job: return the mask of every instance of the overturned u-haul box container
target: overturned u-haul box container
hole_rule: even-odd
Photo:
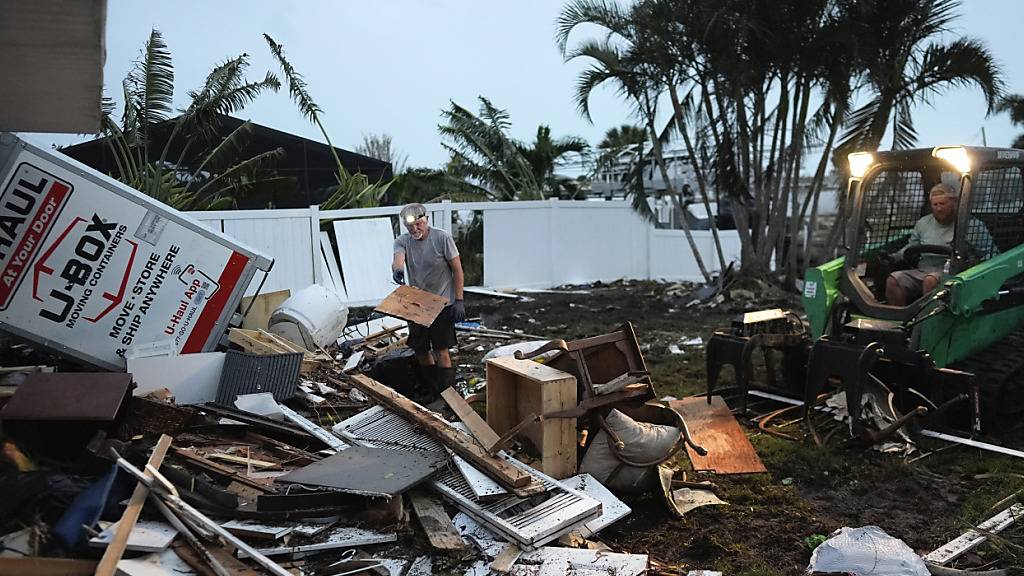
[[[125,370],[125,351],[144,345],[165,345],[183,354],[212,350],[217,345],[248,284],[259,269],[267,273],[273,261],[153,199],[59,153],[35,147],[7,132],[0,136],[0,329],[34,342],[50,350],[108,370]]]

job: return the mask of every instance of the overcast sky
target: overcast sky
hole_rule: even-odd
[[[288,3],[260,0],[232,1],[179,0],[175,2],[108,0],[107,57],[104,73],[107,94],[119,100],[122,81],[153,28],[161,30],[169,47],[175,68],[175,105],[184,106],[188,91],[199,86],[212,67],[243,52],[251,55],[250,79],[260,79],[267,70],[281,76],[261,35],[266,32],[283,45],[292,65],[307,78],[310,93],[325,112],[323,120],[335,145],[352,150],[366,134],[389,134],[411,166],[440,167],[447,159],[437,132],[441,111],[452,100],[475,111],[479,94],[510,113],[515,138],[531,141],[539,123],[551,125],[553,136],[578,135],[596,145],[607,128],[630,121],[630,107],[609,90],[598,90],[591,102],[594,125],[579,117],[573,102],[574,82],[584,62],[564,63],[554,43],[554,22],[563,3],[559,0],[518,0],[512,3],[489,0],[384,0],[374,2],[310,0]],[[1007,146],[1023,128],[1014,128],[1005,114],[986,118],[984,100],[977,90],[953,89],[914,112],[921,145],[982,144],[982,127],[991,146]],[[1024,59],[1021,55],[1021,24],[1024,20],[1024,3],[1019,0],[964,0],[955,32],[982,39],[999,60],[1009,91],[1024,94]],[[321,140],[320,133],[297,112],[284,87],[280,93],[264,95],[238,115],[274,128]],[[68,144],[88,138],[71,136],[26,135],[40,144]]]

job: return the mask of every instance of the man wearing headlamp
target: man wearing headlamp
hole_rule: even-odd
[[[446,387],[454,385],[455,374],[448,348],[456,345],[455,323],[465,320],[464,289],[464,279],[459,252],[451,235],[443,229],[431,227],[428,222],[426,208],[421,204],[409,204],[400,211],[400,221],[407,231],[394,240],[392,271],[394,281],[399,284],[405,284],[405,268],[409,273],[409,285],[446,298],[449,302],[429,328],[410,323],[408,345],[416,354],[419,364],[424,368],[426,378],[437,395]]]

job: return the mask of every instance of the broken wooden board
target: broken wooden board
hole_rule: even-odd
[[[406,285],[399,286],[378,305],[374,310],[384,314],[411,322],[426,327],[431,326],[441,312],[449,303],[448,299],[415,287]]]
[[[291,292],[288,288],[280,291],[265,293],[254,296],[242,297],[240,311],[245,314],[241,328],[248,330],[268,329],[269,320],[273,312],[290,297]]]
[[[304,374],[314,371],[319,367],[320,361],[315,358],[313,354],[304,348],[267,332],[259,330],[246,330],[232,327],[229,331],[229,342],[237,345],[244,351],[252,354],[265,355],[287,354],[301,352],[303,356],[300,372]]]
[[[276,482],[301,484],[307,486],[327,488],[357,495],[391,497],[402,493],[433,475],[436,471],[446,466],[448,461],[447,454],[434,452],[399,450],[354,446],[341,451],[327,458],[297,469],[277,478]]]
[[[451,519],[437,500],[424,494],[414,492],[409,495],[412,506],[432,547],[445,552],[459,552],[464,550],[468,547],[454,527]]]
[[[519,547],[514,544],[507,544],[489,566],[491,570],[500,574],[507,574],[523,552]]]
[[[267,487],[232,469],[207,459],[188,449],[173,447],[172,449],[175,454],[185,459],[186,463],[222,478],[239,483],[262,493],[271,491]]]
[[[121,558],[125,549],[131,533],[136,523],[150,491],[143,482],[139,482],[134,489],[127,506],[119,521],[119,525],[108,545],[95,572],[99,576],[112,576],[115,572],[117,563]],[[156,470],[161,466],[173,439],[166,435],[161,435],[146,465],[145,477],[151,479],[157,476],[151,470]]]
[[[490,455],[467,435],[455,429],[429,411],[390,388],[364,375],[358,374],[352,376],[351,380],[355,386],[373,399],[423,430],[426,434],[450,448],[519,496],[529,496],[543,491],[544,487],[529,474],[517,468],[503,459]]]
[[[500,439],[498,435],[484,420],[465,400],[458,391],[451,387],[447,387],[441,394],[441,396],[457,416],[466,426],[483,448],[490,452]]]
[[[687,445],[686,449],[695,471],[712,471],[718,474],[736,474],[759,473],[767,471],[751,444],[723,399],[718,396],[712,396],[710,406],[705,397],[693,397],[668,402],[669,407],[680,415],[687,424],[694,442],[707,450],[707,455],[701,457]]]

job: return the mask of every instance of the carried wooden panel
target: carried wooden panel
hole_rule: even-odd
[[[575,408],[577,404],[577,381],[573,375],[530,360],[519,360],[509,357],[487,360],[487,422],[496,433],[504,434],[531,414],[541,415]],[[541,454],[540,470],[558,480],[576,475],[577,465],[576,442],[576,418],[554,418],[530,424],[523,428],[522,435],[529,439]]]
[[[429,327],[449,302],[446,298],[431,293],[408,285],[402,285],[397,288],[378,305],[375,310],[384,314],[412,322],[425,327]]]
[[[713,395],[710,406],[704,397],[693,397],[669,402],[669,407],[683,417],[696,444],[707,449],[707,456],[699,456],[687,445],[687,451],[694,469],[700,471],[713,471],[718,474],[738,474],[766,472],[766,469],[728,407],[721,397]]]

